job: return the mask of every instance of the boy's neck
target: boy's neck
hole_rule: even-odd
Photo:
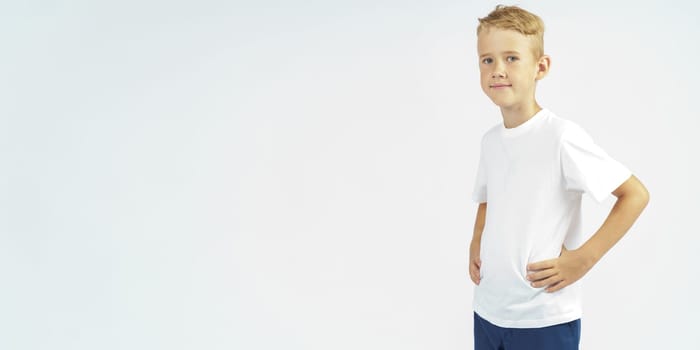
[[[525,122],[531,118],[542,109],[535,100],[531,103],[526,105],[522,105],[507,107],[502,107],[501,111],[505,128],[514,128],[520,125]]]

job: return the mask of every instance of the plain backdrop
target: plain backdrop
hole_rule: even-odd
[[[39,1],[2,1],[0,8],[0,349],[284,349],[289,350],[472,349],[472,284],[467,275],[468,248],[477,206],[470,200],[482,132],[502,121],[499,111],[479,88],[475,27],[497,5],[491,1],[219,1],[215,0]],[[545,50],[552,58],[551,74],[538,84],[539,104],[583,126],[608,153],[629,167],[650,190],[651,203],[629,232],[585,278],[582,349],[680,349],[696,344],[698,304],[698,155],[699,7],[695,2],[595,1],[525,1],[516,3],[540,15],[546,23]],[[584,231],[594,233],[614,203],[612,196],[600,206],[584,195]]]

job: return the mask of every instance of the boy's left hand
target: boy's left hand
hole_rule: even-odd
[[[590,260],[585,258],[579,250],[568,250],[563,247],[561,253],[558,258],[527,264],[528,273],[526,278],[531,282],[531,286],[537,288],[546,287],[546,292],[555,292],[575,282],[581,278],[592,268],[593,264],[589,262]]]

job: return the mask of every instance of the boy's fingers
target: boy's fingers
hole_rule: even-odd
[[[558,276],[551,276],[551,277],[531,283],[531,286],[536,288],[549,287],[550,287],[561,281],[561,278]]]
[[[557,273],[552,269],[545,269],[547,270],[543,270],[535,272],[529,273],[527,276],[528,280],[533,281],[537,281],[548,278],[555,275]]]
[[[528,270],[533,271],[542,270],[554,267],[556,259],[549,259],[551,260],[547,260],[528,264],[527,267]]]
[[[478,265],[476,261],[474,261],[473,261],[471,265],[470,263],[469,270],[470,277],[473,282],[478,285],[480,281],[480,260]]]
[[[553,285],[546,288],[545,291],[551,293],[551,292],[555,292],[565,287],[567,284],[563,280]]]
[[[480,278],[479,277],[479,271],[477,270],[470,269],[470,277],[473,283],[477,284],[478,286]]]

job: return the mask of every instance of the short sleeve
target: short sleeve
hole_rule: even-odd
[[[482,203],[487,202],[487,180],[486,167],[485,160],[483,154],[483,146],[482,146],[479,159],[477,172],[472,194],[472,200],[478,203]]]
[[[601,202],[632,175],[631,171],[625,166],[607,154],[602,148],[598,146],[584,129],[575,124],[571,124],[562,134],[560,146],[560,157],[566,189],[570,191],[588,192],[597,202]]]

